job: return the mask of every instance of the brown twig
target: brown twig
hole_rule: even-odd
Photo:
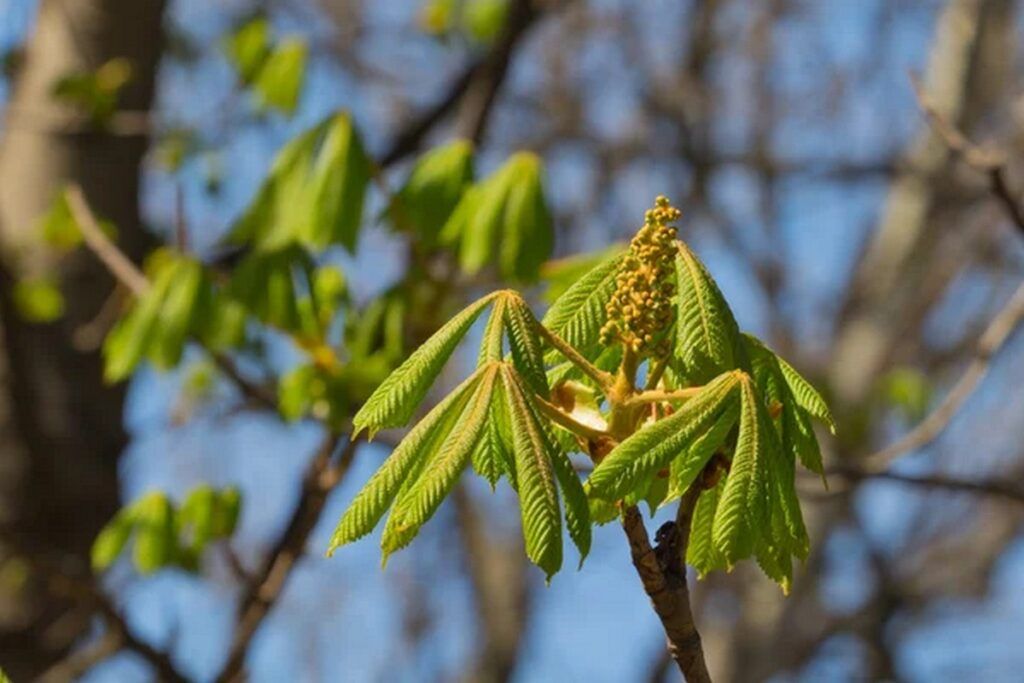
[[[630,544],[632,561],[665,631],[669,652],[688,683],[709,683],[711,679],[707,669],[701,639],[693,618],[686,578],[685,555],[689,540],[693,510],[701,490],[699,486],[691,486],[680,501],[676,522],[659,529],[659,547],[652,548],[641,514],[636,506],[629,506],[623,511],[622,526]]]
[[[510,17],[503,35],[488,54],[471,62],[451,84],[442,97],[405,126],[394,138],[391,144],[380,156],[378,162],[381,168],[387,168],[415,152],[429,132],[472,92],[480,93],[480,103],[473,115],[468,135],[473,140],[478,141],[488,119],[492,102],[503,81],[505,73],[519,39],[538,14],[529,0],[518,0],[510,12]]]
[[[64,659],[56,663],[39,676],[38,683],[62,683],[77,680],[95,666],[119,652],[123,646],[123,641],[120,635],[112,630],[108,630],[93,642],[69,655]]]
[[[215,680],[219,682],[236,681],[242,676],[245,658],[253,637],[283,590],[294,566],[305,553],[305,547],[311,533],[319,520],[327,498],[348,471],[360,442],[358,438],[349,440],[335,462],[332,457],[341,441],[340,435],[332,433],[327,435],[314,456],[305,474],[298,502],[285,529],[265,561],[246,588],[238,611],[239,615],[226,661]]]
[[[106,594],[90,579],[68,571],[66,567],[55,567],[46,559],[26,553],[25,557],[36,571],[46,578],[48,587],[54,594],[66,596],[85,606],[95,610],[106,624],[109,631],[117,639],[119,647],[108,653],[112,654],[119,649],[127,649],[138,655],[152,667],[158,675],[159,680],[175,682],[188,682],[187,678],[179,671],[168,653],[159,650],[137,636],[128,624],[124,617]],[[94,656],[92,664],[99,663],[98,652],[92,652]],[[101,650],[109,649],[109,645]]]
[[[107,268],[115,278],[131,291],[134,296],[143,297],[149,289],[150,284],[147,278],[127,256],[106,236],[88,205],[80,186],[73,184],[67,188],[65,196],[69,208],[86,244]]]
[[[524,35],[539,15],[533,0],[514,0],[509,7],[505,24],[493,50],[480,64],[466,91],[459,117],[458,134],[478,144],[483,138],[490,119],[490,114],[507,75],[515,49]]]
[[[86,200],[80,186],[71,184],[66,191],[66,198],[69,208],[87,246],[107,268],[116,279],[136,297],[143,297],[150,290],[150,282],[146,276],[104,233]],[[260,405],[277,410],[277,401],[274,392],[245,378],[238,369],[232,358],[220,352],[209,351],[210,355],[223,374],[236,385],[244,395]]]

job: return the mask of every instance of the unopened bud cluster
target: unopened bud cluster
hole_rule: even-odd
[[[608,346],[618,339],[639,355],[664,355],[668,349],[658,348],[666,343],[658,335],[670,326],[673,317],[672,298],[675,292],[673,277],[676,247],[676,228],[668,224],[678,220],[681,214],[663,195],[655,199],[655,207],[646,212],[644,225],[633,239],[617,276],[617,289],[606,307],[607,321],[601,331],[602,344]]]

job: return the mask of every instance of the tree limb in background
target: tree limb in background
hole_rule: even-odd
[[[941,137],[949,149],[975,170],[988,177],[990,194],[1000,203],[1016,228],[1024,237],[1024,208],[1018,195],[1010,189],[1007,177],[1007,158],[1002,152],[983,148],[972,142],[951,122],[944,116],[935,105],[932,97],[927,94],[918,79],[912,78],[918,104],[929,120],[932,126]]]
[[[1024,284],[1022,284],[992,320],[978,341],[973,358],[965,371],[937,408],[912,430],[889,446],[866,457],[869,465],[864,472],[878,472],[902,454],[927,446],[939,436],[964,403],[969,398],[988,372],[992,359],[1014,332],[1024,321]]]
[[[242,680],[245,658],[255,634],[281,594],[296,563],[305,553],[305,546],[321,515],[329,494],[343,479],[353,462],[360,439],[350,439],[335,461],[332,457],[342,439],[340,434],[327,434],[314,456],[303,478],[302,490],[287,526],[264,563],[246,588],[238,611],[239,615],[226,661],[215,679],[219,682]]]

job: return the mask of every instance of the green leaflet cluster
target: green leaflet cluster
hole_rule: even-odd
[[[476,273],[492,264],[505,279],[527,283],[536,280],[541,264],[551,255],[554,237],[550,214],[543,189],[543,164],[538,156],[529,152],[521,152],[511,155],[506,163],[493,173],[467,189],[441,230],[440,242],[456,249],[462,269],[469,274]]]
[[[354,419],[356,430],[374,431],[406,424],[458,344],[485,309],[491,306],[476,371],[417,423],[359,493],[338,523],[328,553],[371,532],[387,511],[391,510],[380,543],[385,556],[409,544],[469,465],[493,485],[504,476],[520,497],[524,538],[528,556],[551,577],[562,565],[561,521],[563,505],[567,528],[582,557],[590,550],[590,527],[587,504],[579,479],[537,404],[537,397],[547,394],[542,348],[532,313],[517,292],[501,291],[482,298],[462,311],[422,346],[377,389]]]
[[[103,571],[113,564],[131,541],[133,563],[139,574],[150,574],[162,568],[170,566],[196,571],[203,552],[209,544],[230,537],[236,528],[241,509],[242,499],[239,490],[233,487],[217,489],[204,484],[191,491],[179,507],[162,492],[150,492],[120,510],[98,535],[92,547],[91,557],[94,570]]]
[[[346,113],[337,113],[287,143],[278,154],[267,177],[253,202],[231,232],[228,241],[234,244],[244,244],[259,252],[273,252],[296,244],[316,250],[338,243],[353,253],[356,248],[366,190],[371,177],[372,167],[350,116]]]
[[[810,545],[795,490],[795,462],[822,474],[821,454],[811,422],[814,418],[835,429],[825,401],[803,377],[756,338],[741,333],[726,300],[701,261],[667,226],[679,213],[660,198],[633,250],[608,256],[567,286],[539,323],[517,293],[503,290],[482,298],[459,313],[385,380],[354,418],[357,431],[405,426],[427,394],[455,347],[489,306],[476,371],[415,426],[357,496],[340,521],[328,552],[368,534],[390,509],[381,543],[385,556],[409,543],[468,466],[493,485],[505,477],[520,496],[526,554],[550,576],[561,566],[561,518],[584,556],[589,546],[591,524],[612,520],[621,506],[646,501],[653,509],[698,487],[687,560],[703,575],[751,557],[787,591],[792,578],[792,558],[805,559]],[[567,455],[572,449],[588,454],[597,463],[583,487]],[[652,317],[642,315],[649,299],[671,308]],[[643,365],[639,378],[630,377],[638,357]],[[626,362],[627,343],[633,365]]]
[[[287,37],[275,42],[269,20],[261,16],[250,20],[240,26],[224,40],[223,49],[243,85],[251,87],[257,106],[264,109],[273,108],[287,115],[295,112],[305,75],[308,47],[303,39],[296,37]]]
[[[186,343],[190,337],[200,338],[213,350],[238,344],[244,334],[244,311],[213,284],[200,262],[167,248],[155,251],[147,261],[146,270],[150,285],[108,335],[104,344],[105,376],[108,381],[119,381],[128,377],[143,359],[147,359],[160,369],[173,368],[179,363]]]

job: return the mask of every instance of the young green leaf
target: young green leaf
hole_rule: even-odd
[[[527,403],[537,424],[541,426],[541,435],[544,441],[546,451],[549,455],[564,505],[566,525],[570,537],[580,554],[579,566],[581,568],[589,552],[592,540],[590,510],[585,490],[566,451],[560,444],[547,420],[541,414],[534,401],[528,399]]]
[[[206,484],[199,486],[192,490],[183,503],[176,517],[179,535],[186,535],[189,541],[188,546],[194,554],[200,553],[214,536],[214,521],[218,499],[217,492],[210,486]]]
[[[555,443],[552,447],[552,461],[565,508],[566,525],[570,537],[580,553],[579,567],[581,567],[589,553],[592,541],[592,533],[589,506],[585,490],[566,452]]]
[[[466,191],[441,232],[441,242],[447,244],[458,244],[461,268],[471,275],[490,264],[497,264],[503,277],[521,281],[536,280],[540,265],[550,254],[554,242],[550,216],[543,193],[543,168],[539,157],[529,151],[513,154],[504,165],[487,178]]]
[[[308,50],[305,42],[297,38],[289,38],[284,40],[266,57],[255,76],[253,87],[259,103],[262,107],[275,108],[290,116],[295,111],[304,78]]]
[[[672,461],[669,480],[669,490],[666,497],[670,500],[679,497],[685,492],[701,473],[708,461],[723,445],[735,425],[739,415],[739,407],[736,401],[730,401],[711,427],[702,435],[695,440],[690,447]]]
[[[502,382],[495,382],[488,416],[483,433],[471,457],[472,466],[476,473],[487,480],[493,491],[502,474],[506,474],[514,487],[515,485],[515,469],[511,449],[511,434],[509,423],[507,400],[504,396]],[[502,299],[495,303],[495,309],[502,304]]]
[[[504,356],[505,321],[506,311],[510,298],[505,296],[496,298],[485,327],[478,357],[478,367],[490,362],[501,361]]]
[[[825,401],[812,385],[781,357],[777,357],[781,371],[798,405],[827,426],[834,435],[835,432],[835,421]]]
[[[539,324],[532,312],[521,297],[508,297],[504,318],[513,365],[533,392],[546,397],[549,391],[541,343],[537,335],[536,328]]]
[[[545,286],[542,296],[543,301],[552,305],[566,292],[594,269],[612,259],[623,254],[628,248],[628,243],[615,242],[605,247],[594,251],[548,260],[541,266],[540,277]]]
[[[173,562],[177,549],[175,534],[174,509],[165,494],[154,492],[146,496],[134,504],[135,529],[134,554],[135,569],[141,574],[149,574]]]
[[[389,517],[382,544],[385,557],[410,543],[424,523],[429,520],[460,477],[485,430],[500,364],[494,363],[480,369],[476,374],[478,378],[467,403],[456,423],[457,427],[451,431],[438,449],[425,461],[416,478],[416,483],[398,498]]]
[[[697,570],[698,576],[702,578],[712,571],[726,568],[726,561],[713,542],[713,527],[721,496],[725,486],[724,476],[713,488],[703,491],[698,497],[691,524],[691,530],[687,551],[686,562]]]
[[[91,564],[95,572],[101,572],[114,563],[124,548],[130,536],[135,524],[134,510],[130,506],[120,510],[114,517],[101,531],[93,543],[91,551]]]
[[[126,379],[134,370],[138,364],[151,350],[159,334],[164,303],[175,284],[175,271],[181,261],[167,250],[157,250],[151,257],[147,269],[152,284],[148,291],[134,303],[132,308],[113,328],[104,342],[105,378],[109,383]]]
[[[359,136],[349,115],[340,113],[331,119],[314,169],[311,184],[313,219],[308,225],[309,232],[304,236],[307,243],[318,248],[324,248],[332,244],[341,244],[352,254],[356,249],[366,190],[372,174],[371,163],[366,154]]]
[[[736,448],[714,523],[713,542],[731,566],[754,551],[756,535],[763,531],[768,520],[765,482],[769,442],[776,435],[768,422],[763,405],[751,378],[745,376],[740,382],[740,423]]]
[[[398,427],[406,424],[458,344],[481,313],[496,298],[504,296],[503,292],[495,292],[478,300],[456,315],[421,346],[381,384],[365,403],[353,419],[354,434],[367,429],[371,437],[378,430],[390,427]]]
[[[389,220],[397,229],[413,231],[428,248],[434,244],[442,228],[452,214],[473,178],[473,144],[465,140],[456,140],[444,146],[433,149],[420,157],[414,166],[405,184],[398,192],[387,209]]]
[[[620,253],[601,262],[580,278],[557,299],[548,310],[542,321],[543,325],[571,345],[585,354],[595,346],[599,339],[601,329],[607,318],[605,307],[616,290],[616,275],[624,255]],[[548,361],[553,362],[558,353],[552,349],[548,354]]]
[[[252,203],[230,232],[227,240],[233,244],[246,244],[263,251],[276,251],[291,245],[300,244],[319,250],[330,244],[340,243],[351,251],[355,249],[366,189],[370,180],[372,167],[350,116],[345,113],[337,113],[299,135],[284,146],[275,159],[270,172]]]
[[[743,342],[748,356],[751,360],[754,379],[761,393],[769,403],[776,401],[780,404],[782,412],[780,419],[776,421],[780,431],[783,449],[793,458],[798,458],[806,468],[820,475],[824,473],[820,449],[810,421],[809,413],[800,405],[782,368],[784,362],[761,341],[752,335],[744,335]],[[806,381],[796,376],[805,386]]]
[[[559,502],[554,470],[548,442],[545,438],[542,425],[538,422],[529,404],[526,390],[521,380],[509,366],[504,366],[501,378],[510,416],[523,530],[527,556],[544,571],[548,579],[558,571],[562,562],[562,546]]]
[[[56,278],[44,276],[20,280],[15,283],[12,292],[12,298],[19,315],[27,321],[34,323],[48,323],[59,319],[64,313],[65,301]]]
[[[257,17],[245,23],[226,38],[224,42],[224,51],[237,71],[243,83],[250,83],[260,71],[270,50],[270,26],[265,17]]]
[[[227,294],[241,304],[260,320],[269,325],[286,331],[301,331],[302,323],[298,302],[297,281],[307,280],[313,268],[312,259],[304,249],[295,244],[275,251],[252,251],[234,269],[227,287]]]
[[[740,358],[737,348],[740,342],[738,326],[723,295],[703,264],[685,244],[679,242],[676,264],[677,284],[677,311],[675,356],[685,364],[688,379],[696,383],[703,383],[722,372],[741,367]]]
[[[187,258],[179,258],[160,275],[173,281],[166,288],[167,294],[162,303],[155,336],[147,354],[156,367],[165,370],[174,367],[180,362],[183,350],[188,337],[197,327],[196,323],[199,312],[197,308],[203,294],[203,289],[209,286],[200,263]]]
[[[541,264],[550,256],[554,243],[554,233],[550,215],[543,192],[543,166],[539,157],[529,153],[518,153],[509,162],[515,164],[518,181],[510,188],[505,215],[505,226],[498,256],[499,269],[504,277],[522,282],[531,282],[537,278]]]
[[[241,491],[236,486],[228,486],[219,491],[212,527],[212,533],[215,538],[228,538],[234,533],[240,517],[243,499]]]
[[[327,555],[332,555],[337,548],[360,538],[370,533],[395,499],[404,483],[421,467],[448,434],[464,408],[479,379],[479,373],[475,373],[461,384],[426,415],[402,440],[354,499],[339,521],[328,548]]]
[[[609,500],[621,499],[648,475],[668,466],[671,460],[713,426],[734,396],[735,391],[740,382],[735,372],[728,372],[717,377],[693,398],[684,403],[676,413],[641,429],[614,448],[595,468],[587,482],[592,495]]]

